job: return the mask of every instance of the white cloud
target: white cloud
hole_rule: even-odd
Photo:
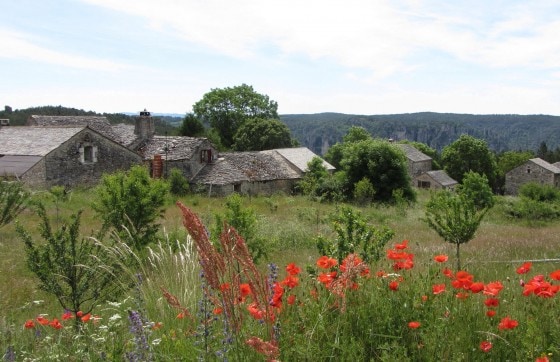
[[[109,60],[101,59],[97,59],[93,57],[76,55],[51,49],[35,44],[39,41],[32,41],[23,33],[0,28],[0,44],[2,44],[2,50],[0,53],[0,58],[22,59],[74,68],[96,70],[114,72],[125,69],[128,66]]]

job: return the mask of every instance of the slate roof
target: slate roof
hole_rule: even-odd
[[[0,155],[0,177],[5,176],[14,176],[19,177],[21,176],[43,158],[40,156],[13,155]]]
[[[15,155],[38,156],[44,156],[58,147],[63,143],[85,128],[86,127],[56,127],[52,128],[46,127],[32,127],[28,126],[20,127],[15,127],[10,126],[0,128],[0,155]]]
[[[414,162],[418,162],[431,160],[433,159],[429,156],[423,153],[414,147],[408,144],[402,144],[398,143],[400,144],[394,144],[403,150],[408,159],[409,159]]]
[[[434,170],[430,171],[427,171],[426,174],[427,174],[433,179],[441,185],[444,186],[451,186],[457,184],[458,184],[458,182],[450,177],[445,171],[441,170]]]
[[[313,158],[317,156],[316,154],[306,147],[299,147],[295,148],[291,148],[275,149],[276,153],[277,152],[296,167],[302,172],[307,172],[308,168],[307,165]],[[332,171],[336,168],[326,161],[323,160],[323,164],[328,171]]]
[[[222,185],[236,183],[244,181],[264,181],[284,179],[300,179],[301,173],[295,170],[291,164],[276,150],[266,150],[268,151],[245,152],[225,153],[221,154],[219,159],[205,166],[191,181],[195,183]]]
[[[560,168],[557,167],[551,164],[546,161],[539,158],[534,158],[529,160],[530,161],[547,170],[553,173],[558,174],[560,173]]]
[[[176,136],[155,136],[145,142],[139,149],[140,153],[145,160],[153,159],[154,155],[159,154],[166,157],[167,161],[180,160],[188,160],[192,158],[197,148],[207,140],[206,138],[200,138]],[[166,146],[167,148],[167,156],[166,153]]]

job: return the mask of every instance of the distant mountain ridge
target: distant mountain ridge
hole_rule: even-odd
[[[290,128],[293,137],[297,139],[301,144],[322,155],[333,145],[341,140],[351,126],[362,126],[375,137],[399,140],[406,140],[422,142],[439,151],[457,139],[464,133],[486,141],[491,149],[497,152],[512,150],[537,150],[543,141],[550,150],[560,146],[560,117],[548,115],[518,115],[514,114],[498,115],[482,115],[424,112],[414,113],[383,115],[355,115],[336,113],[298,114],[280,115],[281,120]]]

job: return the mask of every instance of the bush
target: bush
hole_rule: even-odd
[[[171,194],[177,196],[182,196],[186,195],[189,191],[189,185],[188,181],[179,168],[174,168],[170,171],[169,180],[168,178],[170,189]]]
[[[541,185],[535,182],[531,182],[523,185],[519,190],[519,196],[528,198],[528,199],[540,202],[552,202],[560,200],[560,190],[553,186],[549,185]]]

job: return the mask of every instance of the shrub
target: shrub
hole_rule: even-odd
[[[177,168],[173,168],[170,172],[169,178],[168,178],[170,189],[171,194],[178,196],[182,196],[186,195],[189,191],[189,185],[188,181],[181,171],[181,170]]]
[[[528,199],[540,202],[552,202],[560,200],[560,190],[553,186],[549,185],[541,185],[535,182],[531,182],[525,184],[520,187],[519,192],[519,196],[528,198]]]

